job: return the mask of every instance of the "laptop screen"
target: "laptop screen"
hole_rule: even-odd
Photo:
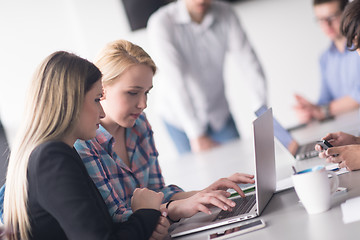
[[[294,140],[288,131],[283,127],[280,124],[274,117],[273,119],[274,131],[274,135],[281,143],[281,144],[287,148],[289,148],[290,143]],[[258,117],[267,111],[268,107],[266,105],[262,105],[255,113],[255,115]]]
[[[276,188],[276,179],[275,156],[274,142],[273,123],[272,109],[270,108],[262,115],[253,121],[255,169],[255,191],[256,205],[246,209],[245,213],[236,214],[236,216],[227,217],[220,219],[216,218],[220,211],[214,210],[213,214],[209,214],[199,213],[189,218],[181,220],[179,224],[174,224],[176,228],[170,233],[171,237],[177,237],[229,224],[240,221],[245,221],[260,215],[270,200]],[[239,209],[243,209],[247,204],[241,205]],[[249,203],[250,201],[246,200],[245,202]],[[254,193],[250,196],[254,197]]]
[[[276,185],[276,179],[275,156],[274,144],[273,119],[272,110],[271,108],[267,110],[253,122],[254,138],[255,163],[256,165],[255,170],[256,194],[258,210],[259,216],[269,201],[275,191]]]

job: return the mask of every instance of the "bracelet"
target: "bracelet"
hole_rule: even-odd
[[[167,219],[173,223],[179,222],[181,220],[179,219],[175,221],[173,220],[169,217],[169,213],[167,216]],[[169,204],[175,200],[169,200],[169,201],[166,205],[166,209],[168,209],[168,206],[171,205]]]

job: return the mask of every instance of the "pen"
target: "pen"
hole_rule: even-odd
[[[248,188],[243,190],[244,194],[255,191],[255,186]],[[229,196],[232,197],[237,196],[240,194],[236,192],[233,193]]]

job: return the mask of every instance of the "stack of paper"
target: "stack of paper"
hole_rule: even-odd
[[[343,221],[345,224],[353,222],[358,221],[360,220],[360,213],[359,215],[360,209],[360,197],[355,197],[357,198],[348,199],[345,203],[341,204],[341,206],[343,217]]]

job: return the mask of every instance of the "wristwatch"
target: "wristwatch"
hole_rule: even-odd
[[[321,105],[320,108],[322,112],[324,115],[324,119],[326,119],[330,117],[331,117],[330,108],[330,104],[325,104],[327,105]]]

